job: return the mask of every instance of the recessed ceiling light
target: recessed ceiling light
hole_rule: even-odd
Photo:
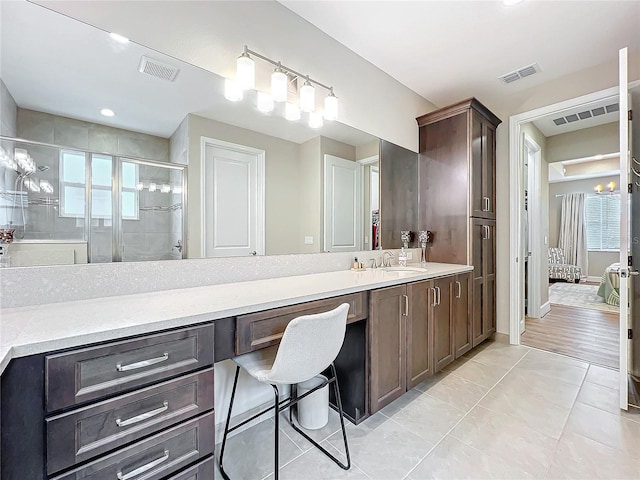
[[[100,112],[103,116],[110,117],[111,117],[115,116],[115,112],[112,110],[107,108],[103,108]]]
[[[506,6],[514,6],[523,2],[525,0],[503,0],[503,4]]]
[[[130,42],[130,40],[126,37],[123,36],[116,33],[111,32],[110,35],[111,38],[115,41],[119,43],[126,44]]]

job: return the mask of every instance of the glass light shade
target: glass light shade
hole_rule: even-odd
[[[285,110],[285,118],[290,121],[296,121],[300,119],[301,118],[301,114],[300,109],[297,105],[290,103],[286,103]]]
[[[255,62],[247,54],[243,53],[237,60],[237,65],[236,80],[239,87],[243,90],[250,90],[255,88]]]
[[[51,184],[46,180],[40,180],[40,187],[42,191],[48,194],[54,193],[53,192],[53,188]]]
[[[598,193],[602,192],[603,187],[601,186],[603,185],[597,185],[594,190]]]
[[[157,187],[156,183],[150,183],[149,186],[149,192],[155,192]]]
[[[274,110],[274,101],[271,95],[263,92],[258,92],[257,97],[257,107],[259,111],[264,113],[268,113]]]
[[[301,111],[306,112],[313,112],[315,109],[315,89],[307,80],[300,90],[300,107]]]
[[[331,92],[324,100],[324,118],[329,121],[337,120],[338,114],[338,100],[336,96]]]
[[[137,183],[136,185],[136,189],[137,191],[141,191],[145,188],[144,187],[143,183]]]
[[[163,184],[160,189],[161,193],[168,193],[172,190],[171,189],[170,185],[166,184]]]
[[[286,102],[287,98],[288,88],[288,80],[287,76],[282,70],[276,69],[271,76],[271,95],[274,101],[279,102]]]
[[[312,128],[317,129],[322,127],[323,125],[323,120],[322,116],[318,113],[311,112],[309,116],[309,127]]]
[[[612,181],[613,182],[611,182],[607,185],[610,191],[613,192],[615,189],[616,183]]]
[[[229,79],[225,79],[225,99],[232,101],[238,101],[242,100],[243,96],[243,90],[239,87],[237,83]]]

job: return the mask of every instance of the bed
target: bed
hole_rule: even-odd
[[[605,303],[612,305],[619,306],[620,302],[619,291],[619,277],[618,272],[620,267],[620,263],[613,263],[604,270],[601,281],[597,294],[604,299]]]

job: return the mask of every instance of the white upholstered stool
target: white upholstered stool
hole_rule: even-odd
[[[228,434],[266,412],[261,412],[229,429],[231,415],[240,369],[243,369],[259,382],[270,384],[274,391],[274,405],[273,409],[275,425],[274,448],[274,479],[278,479],[279,463],[278,459],[279,447],[279,412],[290,407],[289,416],[292,427],[343,469],[348,470],[351,466],[340,395],[334,362],[343,344],[349,307],[347,302],[328,312],[297,317],[288,324],[279,345],[246,354],[233,359],[237,365],[228,413],[220,452],[219,467],[224,478],[229,478],[224,470],[223,461],[225,447]],[[347,461],[345,465],[300,429],[293,420],[291,409],[301,399],[323,387],[328,383],[332,383],[340,419]],[[329,367],[331,372],[330,379],[297,398],[296,388],[292,386],[290,397],[280,402],[278,384],[296,385],[317,376]]]

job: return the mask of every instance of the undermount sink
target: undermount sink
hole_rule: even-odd
[[[384,267],[381,269],[387,272],[404,273],[422,273],[427,272],[426,268],[415,267],[393,266],[391,267]]]

